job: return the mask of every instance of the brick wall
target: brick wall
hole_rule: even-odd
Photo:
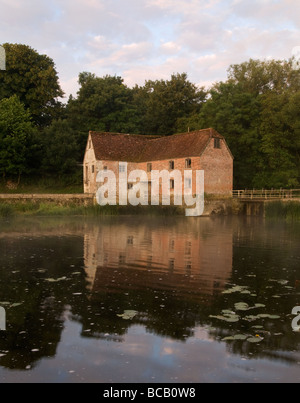
[[[224,141],[220,140],[220,148],[215,148],[214,138],[212,138],[201,157],[190,157],[191,163],[192,179],[192,192],[196,195],[196,170],[204,170],[205,174],[205,192],[208,194],[225,195],[230,193],[233,187],[233,159],[231,154]],[[96,182],[97,173],[102,170],[106,169],[114,172],[117,179],[117,200],[119,193],[119,185],[118,181],[119,175],[119,161],[96,161],[95,154],[93,148],[89,148],[89,140],[84,163],[84,189],[85,193],[96,193],[99,186]],[[169,165],[170,161],[174,161],[174,170],[180,170],[182,178],[182,195],[184,190],[184,172],[187,170],[186,165],[186,160],[189,156],[185,158],[170,160],[135,163],[131,162],[127,164],[127,170],[128,174],[134,170],[142,170],[147,173],[149,183],[151,179],[151,172],[148,172],[148,164],[151,163],[153,170],[161,171],[166,170],[172,172]],[[175,191],[171,189],[171,196]],[[161,185],[160,187],[160,195],[161,193]]]
[[[214,139],[212,138],[208,146],[202,156],[201,159],[200,169],[203,169],[205,172],[205,193],[210,194],[223,195],[230,194],[233,189],[233,159],[231,154],[225,142],[221,139],[220,145],[220,149],[214,147]]]

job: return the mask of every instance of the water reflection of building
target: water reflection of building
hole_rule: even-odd
[[[144,218],[139,219],[139,223],[131,224],[129,219],[124,218],[115,225],[108,222],[104,225],[90,227],[90,231],[86,232],[84,238],[84,249],[85,265],[91,291],[97,292],[106,289],[112,291],[115,287],[141,289],[146,287],[156,289],[171,289],[210,295],[224,289],[226,283],[232,272],[232,261],[233,245],[232,227],[223,225],[221,233],[214,230],[214,223],[209,219],[196,219],[182,220],[162,219]]]

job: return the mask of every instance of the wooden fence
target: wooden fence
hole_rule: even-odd
[[[300,200],[300,189],[293,189],[267,190],[261,189],[263,190],[233,190],[232,192],[232,196],[233,198],[242,199],[249,199],[247,200],[260,199],[266,200],[273,199],[295,199],[299,198]]]

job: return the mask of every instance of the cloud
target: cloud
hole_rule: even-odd
[[[173,73],[187,72],[191,82],[207,84],[226,79],[226,72],[230,64],[243,62],[251,58],[276,58],[281,59],[291,57],[293,48],[300,45],[299,27],[300,23],[300,2],[296,0],[139,0],[29,0],[0,0],[0,37],[2,42],[26,43],[41,53],[48,54],[55,62],[64,92],[76,94],[78,87],[77,78],[80,71],[90,71],[100,76],[108,74],[122,76],[128,85],[143,84],[145,80],[167,78]]]

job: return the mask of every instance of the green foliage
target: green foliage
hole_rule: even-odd
[[[7,43],[3,45],[6,52],[6,71],[0,71],[0,99],[8,98],[14,95],[18,96],[25,107],[29,109],[35,123],[41,125],[48,124],[60,111],[60,104],[57,100],[58,97],[62,97],[63,93],[60,87],[57,74],[53,60],[47,56],[38,54],[35,50],[28,46],[19,44],[9,44]]]
[[[30,155],[30,142],[35,130],[31,120],[30,113],[25,108],[16,95],[0,101],[0,173],[4,178],[8,177],[15,177],[20,178],[21,174],[25,172],[28,168],[28,162]]]
[[[54,122],[47,128],[43,132],[41,140],[42,148],[41,169],[43,173],[50,174],[54,172],[60,177],[74,174],[74,173],[78,167],[78,163],[80,156],[78,144],[75,136],[67,121],[58,120]]]
[[[293,67],[292,59],[288,61],[284,60],[276,60],[264,61],[251,59],[247,62],[245,62],[238,65],[231,65],[228,71],[228,76],[229,82],[238,83],[240,84],[245,92],[249,92],[257,95],[269,93],[280,94],[288,90],[296,92],[300,90],[300,74],[299,70],[294,70]]]
[[[260,126],[261,140],[261,148],[264,158],[262,162],[259,166],[259,173],[255,175],[254,182],[257,187],[263,187],[267,179],[270,187],[279,188],[283,187],[294,188],[298,187],[299,183],[299,160],[300,138],[295,131],[300,122],[300,117],[295,114],[295,108],[300,107],[300,92],[293,94],[287,92],[279,95],[272,93],[266,95],[261,99],[262,109],[261,122]]]
[[[141,109],[141,133],[145,134],[164,135],[168,135],[175,134],[178,126],[177,122],[185,117],[199,113],[206,96],[204,88],[199,89],[197,86],[189,81],[186,73],[180,74],[172,75],[170,80],[146,81],[144,87],[136,88],[137,94],[138,104]],[[184,129],[185,133],[188,129],[187,127]]]
[[[67,119],[70,126],[77,132],[82,153],[84,152],[87,136],[89,130],[110,132],[131,133],[135,133],[137,129],[136,121],[137,117],[136,107],[133,103],[133,91],[126,86],[121,77],[106,76],[102,78],[97,77],[93,74],[89,73],[80,73],[79,80],[80,87],[77,98],[70,97],[67,109]]]

